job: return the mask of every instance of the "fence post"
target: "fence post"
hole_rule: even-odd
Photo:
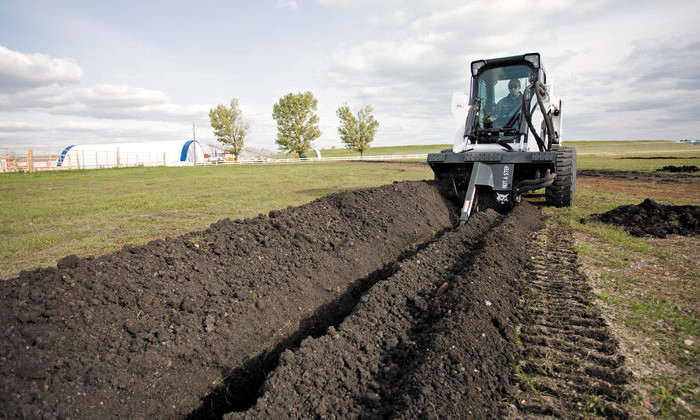
[[[28,172],[30,173],[34,172],[33,155],[33,151],[30,147],[27,152],[27,160]]]
[[[120,156],[119,149],[117,146],[116,151],[116,158],[117,168],[121,167],[120,166]]]

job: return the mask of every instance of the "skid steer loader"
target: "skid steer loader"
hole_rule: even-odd
[[[465,224],[472,212],[492,208],[505,212],[520,201],[523,192],[545,188],[546,203],[560,207],[571,206],[574,197],[576,173],[576,149],[562,146],[562,123],[561,100],[554,97],[538,52],[516,56],[471,62],[471,81],[470,98],[460,92],[453,94],[452,109],[457,127],[452,150],[428,154],[427,160],[436,178],[461,205],[460,226]]]

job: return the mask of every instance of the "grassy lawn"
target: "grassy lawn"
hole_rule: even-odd
[[[405,155],[416,154],[438,153],[442,150],[452,148],[452,144],[441,144],[437,145],[396,146],[388,147],[371,147],[365,154],[365,156]],[[323,158],[338,157],[360,157],[359,153],[353,150],[338,148],[340,149],[322,149],[320,152]],[[294,158],[296,155],[290,153],[270,156],[273,158]],[[316,157],[315,151],[309,151],[305,155],[310,158]]]
[[[675,152],[680,151],[700,151],[700,146],[669,141],[647,140],[639,141],[566,141],[565,144],[571,146],[575,146],[579,154],[622,154],[652,152],[671,151]]]
[[[584,155],[594,154],[599,155],[630,154],[647,153],[655,157],[655,153],[663,151],[670,152],[697,152],[696,156],[700,156],[700,146],[674,142],[653,140],[645,141],[570,141],[566,140],[564,145],[576,147],[579,154]],[[447,149],[452,149],[452,144],[400,146],[388,147],[372,147],[366,152],[365,156],[402,155],[435,153]],[[360,157],[359,152],[340,148],[338,149],[321,149],[320,152],[323,158],[338,157]],[[280,154],[271,156],[273,158],[296,158],[294,154]],[[305,154],[310,158],[316,158],[316,152],[310,151]]]
[[[24,174],[0,174],[0,278],[7,278],[25,270],[56,264],[57,260],[69,254],[82,256],[103,254],[115,250],[128,243],[141,244],[153,239],[207,228],[212,223],[224,218],[247,218],[276,209],[302,204],[323,196],[343,190],[382,185],[401,180],[432,179],[432,174],[427,166],[352,162],[337,162],[290,165],[257,165],[206,167],[172,167],[134,168]]]
[[[696,166],[700,167],[700,148],[696,151],[660,152],[650,152],[618,155],[600,154],[579,154],[578,159],[578,169],[614,170],[627,171],[654,172],[666,166]],[[692,174],[697,177],[700,173],[697,172]],[[664,157],[667,159],[659,159]]]

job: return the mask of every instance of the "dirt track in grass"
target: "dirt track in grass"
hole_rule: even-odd
[[[118,418],[349,418],[493,418],[513,415],[514,405],[506,403],[518,387],[512,376],[517,348],[516,325],[529,323],[520,298],[526,291],[529,259],[538,245],[531,239],[545,222],[536,207],[526,203],[504,216],[491,211],[476,214],[467,226],[455,230],[457,211],[430,182],[403,182],[377,188],[345,192],[248,220],[221,220],[205,231],[159,240],[96,258],[65,257],[57,266],[21,273],[19,277],[0,283],[2,336],[0,343],[0,402],[5,417]],[[593,370],[577,379],[584,386],[599,371]],[[605,340],[604,346],[614,352],[615,342]]]

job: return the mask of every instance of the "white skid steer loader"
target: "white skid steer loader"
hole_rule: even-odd
[[[519,56],[475,61],[471,63],[471,87],[470,98],[460,92],[453,95],[452,110],[457,126],[453,149],[429,154],[427,160],[438,181],[448,183],[450,191],[462,205],[460,225],[465,224],[472,212],[492,208],[505,212],[519,202],[523,192],[546,188],[546,203],[560,207],[571,206],[574,198],[576,173],[576,149],[562,146],[562,103],[553,94],[538,52]]]

